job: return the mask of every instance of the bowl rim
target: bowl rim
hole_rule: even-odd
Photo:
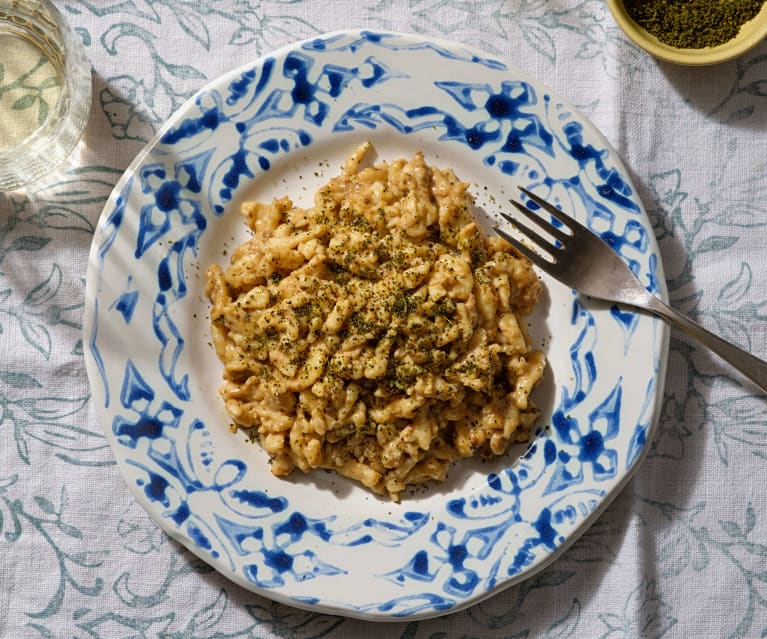
[[[630,40],[660,60],[688,66],[702,66],[722,63],[738,57],[767,38],[767,2],[765,2],[757,15],[749,21],[743,24],[738,35],[721,45],[699,49],[679,48],[664,43],[633,20],[626,9],[622,0],[607,0],[608,7],[618,25]]]

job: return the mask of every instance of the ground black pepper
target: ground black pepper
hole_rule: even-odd
[[[734,38],[738,33],[742,25],[756,16],[764,4],[765,0],[623,0],[626,10],[633,20],[664,43],[679,48],[697,49],[721,45]]]

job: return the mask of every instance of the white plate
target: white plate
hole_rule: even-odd
[[[380,158],[407,157],[422,149],[429,163],[451,167],[471,185],[479,207],[487,217],[507,209],[518,184],[537,190],[608,238],[649,288],[664,296],[662,267],[650,224],[624,167],[604,138],[570,104],[512,66],[461,45],[405,35],[356,31],[330,34],[291,46],[214,80],[181,108],[127,170],[104,209],[91,251],[87,281],[85,335],[87,363],[95,401],[120,468],[130,488],[152,517],[170,534],[232,580],[268,598],[317,611],[376,620],[436,616],[473,604],[547,566],[605,508],[639,463],[653,432],[665,367],[668,331],[658,320],[583,299],[544,276],[547,294],[532,322],[533,339],[546,350],[550,366],[536,396],[543,413],[534,443],[492,463],[457,463],[446,483],[408,495],[396,506],[339,476],[322,472],[280,480],[270,475],[265,452],[231,432],[217,392],[221,367],[210,345],[203,273],[210,262],[226,263],[226,253],[248,236],[239,212],[240,202],[289,194],[298,204],[309,204],[314,190],[337,172],[344,157],[362,141],[371,139]]]

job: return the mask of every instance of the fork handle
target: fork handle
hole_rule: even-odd
[[[647,307],[650,311],[682,329],[689,335],[695,338],[734,367],[750,380],[763,391],[767,393],[767,363],[753,355],[716,335],[689,318],[664,303],[655,296],[651,296]]]

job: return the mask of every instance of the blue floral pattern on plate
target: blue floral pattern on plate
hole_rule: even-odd
[[[603,137],[572,106],[514,67],[460,45],[400,34],[356,31],[335,33],[298,43],[217,79],[184,104],[133,163],[106,204],[92,247],[88,272],[85,333],[88,370],[105,429],[124,476],[140,502],[167,532],[237,583],[276,600],[331,613],[370,619],[430,617],[466,607],[542,569],[594,520],[636,468],[651,437],[665,366],[668,331],[656,319],[583,299],[546,277],[546,307],[532,318],[531,334],[546,349],[550,367],[537,399],[544,410],[534,442],[495,463],[459,465],[445,484],[412,494],[400,505],[385,503],[344,480],[323,474],[280,480],[270,476],[264,452],[230,431],[216,392],[220,367],[208,343],[203,271],[243,237],[238,204],[244,199],[289,193],[296,201],[311,196],[312,186],[326,180],[323,172],[368,138],[382,156],[402,156],[423,148],[429,162],[451,166],[473,185],[481,217],[495,218],[519,184],[538,191],[590,225],[625,258],[647,287],[664,296],[664,278],[650,224],[625,169]]]

